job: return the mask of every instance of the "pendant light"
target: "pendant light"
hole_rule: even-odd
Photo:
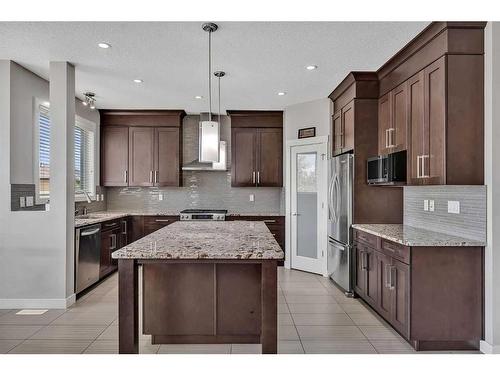
[[[219,162],[220,156],[219,142],[220,140],[220,122],[212,121],[212,67],[211,44],[211,39],[212,33],[216,31],[219,27],[214,23],[206,23],[201,26],[203,30],[208,33],[208,83],[209,93],[208,91],[209,104],[208,121],[200,121],[199,130],[199,161],[203,163],[208,163]]]

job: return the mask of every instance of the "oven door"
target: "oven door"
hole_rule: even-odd
[[[367,160],[367,184],[383,184],[389,182],[389,165],[388,161],[389,161],[387,156],[383,155],[384,156],[378,156]]]

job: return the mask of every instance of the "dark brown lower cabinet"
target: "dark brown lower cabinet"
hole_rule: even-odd
[[[121,247],[120,244],[121,229],[119,225],[106,229],[103,225],[103,230],[101,233],[101,247],[100,264],[100,268],[99,277],[102,278],[106,276],[117,269],[117,265],[111,257],[112,252],[116,251]]]
[[[179,216],[143,216],[143,237],[154,232],[179,220]]]
[[[467,350],[479,348],[479,342],[483,337],[483,267],[484,247],[407,247],[355,229],[354,234],[354,290],[357,296],[361,298],[376,311],[417,350]]]

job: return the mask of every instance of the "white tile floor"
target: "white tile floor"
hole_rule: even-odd
[[[320,276],[293,270],[287,270],[280,267],[278,275],[279,284],[278,347],[279,353],[299,354],[306,353],[414,353],[413,349],[392,329],[359,300],[347,298],[327,279]],[[80,299],[69,310],[50,310],[42,315],[16,315],[17,310],[0,310],[0,353],[118,353],[118,302],[117,274],[114,274]],[[149,336],[141,335],[139,353],[187,353],[252,354],[261,352],[261,344],[179,345],[151,345]]]

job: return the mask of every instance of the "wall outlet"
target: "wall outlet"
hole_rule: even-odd
[[[424,200],[424,211],[429,211],[429,200]]]
[[[27,196],[26,199],[26,207],[30,207],[34,205],[34,197],[32,196]]]
[[[448,213],[460,214],[460,202],[458,201],[448,201]]]
[[[100,196],[101,195],[97,194],[96,195],[95,201],[98,202],[100,201]]]
[[[26,198],[24,197],[20,197],[20,201],[19,203],[21,208],[27,207],[26,206]]]
[[[429,200],[429,211],[434,212],[435,209],[434,200]]]
[[[250,202],[254,202],[255,200],[255,195],[254,194],[250,194],[249,196],[249,200]]]
[[[162,201],[163,199],[163,194],[161,193],[159,193],[158,197],[159,201]]]

